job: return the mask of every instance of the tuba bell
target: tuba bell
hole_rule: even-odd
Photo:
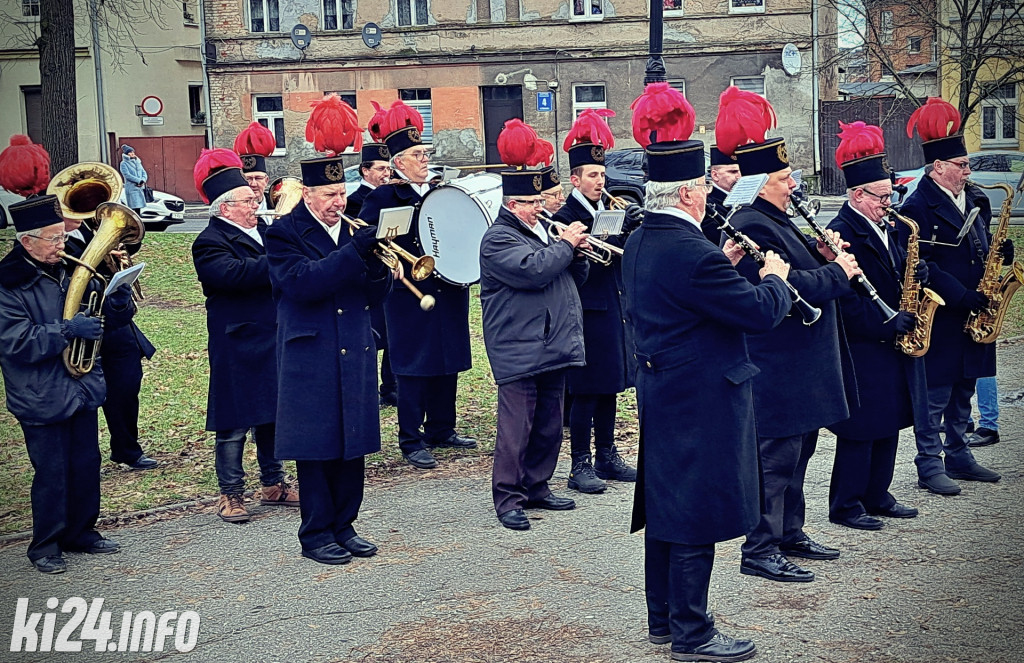
[[[83,162],[65,168],[52,178],[47,188],[46,193],[57,197],[60,202],[63,216],[70,219],[92,219],[100,203],[113,203],[119,199],[123,191],[123,183],[119,172],[109,165],[98,162]]]
[[[99,224],[93,239],[87,246],[80,258],[75,258],[60,251],[62,258],[77,265],[70,279],[63,311],[63,320],[69,320],[79,313],[87,287],[94,277],[100,282],[101,290],[90,293],[83,312],[89,316],[101,316],[107,282],[97,271],[97,267],[107,257],[109,253],[123,243],[140,243],[146,231],[140,218],[132,209],[116,203],[104,202],[95,208],[94,215]],[[75,338],[63,352],[63,360],[66,368],[75,379],[80,378],[92,370],[102,342]]]
[[[302,199],[302,193],[303,185],[300,179],[288,176],[284,176],[276,179],[268,186],[270,203],[273,207],[273,211],[268,215],[277,217],[284,216],[291,212]]]

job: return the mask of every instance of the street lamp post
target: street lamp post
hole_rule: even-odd
[[[663,41],[663,0],[651,0],[650,17],[649,55],[646,65],[644,82],[645,86],[654,82],[663,82],[667,80],[665,64],[662,57]]]

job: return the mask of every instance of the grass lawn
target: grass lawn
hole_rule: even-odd
[[[158,470],[131,473],[105,460],[101,476],[102,496],[101,517],[216,495],[218,491],[214,471],[212,434],[204,431],[208,375],[204,300],[192,266],[190,248],[194,235],[150,233],[136,260],[148,263],[142,280],[147,300],[142,303],[136,321],[159,349],[153,361],[143,362],[145,373],[141,395],[140,434],[145,451],[162,462]],[[475,437],[481,445],[473,452],[438,451],[442,460],[460,455],[486,455],[493,451],[495,424],[496,391],[485,355],[482,337],[478,288],[473,288],[470,308],[474,367],[459,378],[459,432]],[[33,471],[26,455],[20,427],[7,410],[0,411],[0,466],[9,483],[0,507],[0,534],[28,529],[31,523],[29,494]],[[397,448],[396,410],[387,408],[381,415],[383,451],[366,459],[373,473],[418,473],[403,462]],[[628,450],[636,444],[636,406],[632,393],[619,400],[618,445]],[[1016,298],[1003,331],[1004,337],[1024,333],[1024,296]],[[254,446],[247,444],[245,462],[249,487],[258,487]],[[105,459],[109,454],[105,425],[100,414],[100,445]],[[1017,245],[1024,247],[1024,229],[1015,228],[1010,231]],[[5,248],[14,235],[10,230],[0,232]]]

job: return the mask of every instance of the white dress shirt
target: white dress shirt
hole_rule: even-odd
[[[263,246],[263,240],[255,226],[251,228],[246,228],[230,220],[223,217],[216,217],[237,228],[249,236],[260,245]]]

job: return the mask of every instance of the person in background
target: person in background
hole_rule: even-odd
[[[126,205],[138,213],[146,206],[145,189],[148,179],[148,175],[140,159],[136,154],[133,147],[126,145],[122,145],[121,150],[123,155],[120,165],[120,172],[124,180],[124,191],[126,199]]]
[[[978,407],[980,415],[977,428],[973,432],[967,441],[968,446],[975,448],[993,445],[1000,441],[998,420],[999,416],[998,390],[995,376],[978,378],[976,386],[976,394]],[[970,421],[967,432],[971,434],[970,425],[974,422]]]

